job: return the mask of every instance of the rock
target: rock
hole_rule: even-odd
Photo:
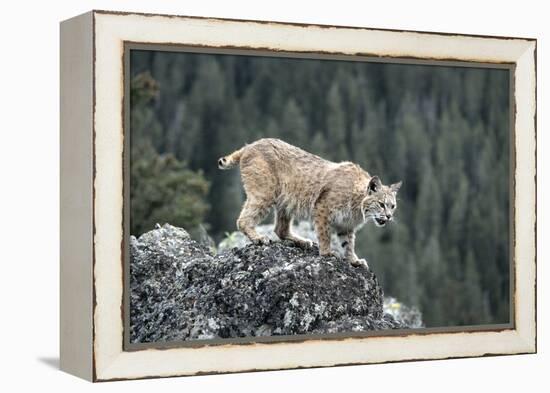
[[[384,313],[389,314],[398,322],[405,326],[412,329],[416,329],[424,327],[424,323],[422,321],[422,314],[418,308],[408,306],[400,302],[396,299],[392,297],[385,297],[384,300]]]
[[[329,333],[404,328],[409,327],[383,311],[383,293],[373,272],[363,267],[354,267],[337,257],[320,257],[316,248],[303,250],[287,242],[275,242],[269,245],[248,244],[241,248],[228,249],[216,255],[190,238],[186,231],[166,224],[139,237],[131,237],[130,276],[130,339],[132,343],[282,335]]]
[[[385,315],[386,314],[390,314],[395,320],[404,325],[410,328],[420,328],[424,327],[422,319],[422,315],[418,308],[408,306],[400,302],[396,299],[392,297],[385,297],[383,305]]]

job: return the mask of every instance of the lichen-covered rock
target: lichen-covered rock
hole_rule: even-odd
[[[364,267],[355,267],[336,257],[319,257],[317,249],[303,250],[283,241],[262,246],[249,244],[241,248],[234,248],[215,255],[191,239],[183,229],[165,225],[143,235],[138,239],[131,237],[130,293],[130,342],[159,342],[201,339],[362,331],[408,327],[383,311],[383,294],[374,274]]]
[[[386,314],[390,314],[395,320],[404,325],[410,328],[420,328],[424,327],[422,319],[422,315],[418,308],[414,307],[408,306],[400,302],[396,299],[392,297],[385,297],[383,305],[385,315]]]

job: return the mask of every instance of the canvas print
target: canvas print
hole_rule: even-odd
[[[183,343],[210,340],[251,340],[342,336],[436,328],[488,328],[511,323],[510,196],[511,137],[510,98],[511,70],[504,68],[360,61],[160,50],[130,49],[127,94],[128,203],[125,232],[128,237],[127,333],[130,344]]]

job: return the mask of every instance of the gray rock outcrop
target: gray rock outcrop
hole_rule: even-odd
[[[186,231],[166,224],[139,237],[131,237],[130,278],[130,339],[132,343],[177,341],[203,339],[367,331],[408,327],[405,323],[397,321],[392,315],[384,312],[382,291],[373,272],[363,267],[355,267],[336,257],[320,257],[316,248],[304,250],[284,241],[261,246],[249,244],[239,248],[228,249],[216,255],[190,238]]]

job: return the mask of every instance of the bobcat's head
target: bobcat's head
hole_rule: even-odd
[[[400,181],[389,186],[383,185],[377,176],[373,176],[370,180],[367,187],[366,194],[362,202],[362,213],[365,222],[370,218],[372,218],[377,226],[384,226],[385,224],[393,219],[394,214],[397,204],[396,194],[403,183]]]

